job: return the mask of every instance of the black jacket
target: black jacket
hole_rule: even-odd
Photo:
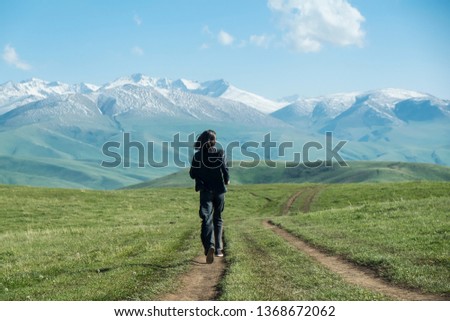
[[[227,191],[225,186],[229,180],[229,173],[224,153],[215,149],[205,150],[205,149],[195,153],[191,164],[190,173],[190,177],[196,181],[195,190],[198,191],[202,190],[207,191],[212,191],[219,194]]]

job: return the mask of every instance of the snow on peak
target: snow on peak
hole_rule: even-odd
[[[36,78],[32,78],[17,83],[11,82],[6,83],[0,86],[0,115],[5,113],[19,106],[35,101],[41,100],[49,97],[66,95],[74,92],[70,85],[55,81],[53,82],[49,82]]]
[[[357,98],[366,100],[368,104],[376,105],[384,108],[391,109],[395,108],[395,104],[403,100],[412,99],[416,99],[431,98],[431,96],[429,95],[414,91],[402,89],[392,88],[387,88],[383,89],[375,90],[362,93]]]
[[[134,84],[132,85],[147,86],[153,86],[154,81],[149,77],[142,74],[134,74],[130,76],[121,77],[109,83],[108,83],[101,88],[106,89],[111,89],[124,86],[125,85]]]
[[[48,84],[48,82],[38,78],[33,77],[19,82],[19,84],[24,85],[44,85]]]
[[[275,102],[250,92],[245,91],[234,86],[225,80],[221,79],[202,82],[194,81],[183,79],[179,79],[172,83],[173,88],[176,88],[186,92],[216,98],[221,98],[245,104],[261,112],[268,114],[284,106],[285,104],[281,102]]]
[[[217,98],[222,98],[242,103],[247,105],[264,113],[270,113],[284,106],[284,102],[276,102],[252,93],[240,89],[233,86],[224,79],[220,79],[201,82],[181,78],[174,81],[166,78],[153,78],[139,73],[134,75],[119,78],[105,85],[101,89],[108,90],[118,88],[128,85],[133,85],[143,87],[150,87],[156,90],[161,94],[166,97],[174,90],[180,90],[187,93]]]
[[[342,93],[310,98],[300,98],[296,96],[292,96],[276,101],[271,100],[248,91],[243,90],[232,85],[224,79],[219,79],[201,82],[182,78],[175,80],[171,80],[167,78],[153,78],[141,73],[136,73],[131,75],[119,78],[100,87],[92,84],[84,83],[70,85],[57,81],[49,82],[36,78],[32,78],[18,83],[10,82],[0,85],[0,114],[24,103],[47,98],[53,95],[68,95],[77,93],[87,95],[99,95],[119,88],[126,90],[134,87],[142,95],[152,95],[147,91],[152,90],[167,98],[182,92],[188,94],[224,99],[244,104],[266,114],[272,113],[286,106],[303,115],[309,114],[315,117],[321,117],[332,118],[356,104],[363,105],[382,113],[391,114],[397,103],[401,101],[411,99],[440,101],[443,106],[448,104],[430,95],[414,91],[394,88],[387,88],[371,91]]]
[[[144,75],[140,73],[135,73],[137,74],[132,74],[130,77],[130,79],[137,83],[138,83],[144,79],[145,77]]]
[[[309,98],[299,98],[289,106],[292,108],[301,109],[305,113],[312,112],[314,109],[314,113],[321,116],[334,117],[349,108],[356,103],[365,104],[379,110],[380,112],[384,110],[386,112],[393,108],[400,101],[410,99],[430,98],[431,96],[414,91],[394,88],[386,88],[382,89],[363,92],[355,92],[339,93]]]
[[[429,95],[415,91],[403,89],[393,88],[385,88],[379,90],[371,91],[367,92],[370,94],[378,97],[385,96],[394,99],[404,100],[414,98],[423,98],[429,96]]]
[[[173,82],[173,86],[176,88],[177,88],[190,91],[194,91],[199,89],[203,86],[198,81],[194,81],[181,78]]]
[[[357,92],[352,92],[348,93],[340,93],[310,98],[299,98],[288,106],[291,109],[297,114],[306,115],[312,114],[315,117],[333,118],[350,107],[355,101],[356,97],[359,93]]]
[[[53,94],[61,95],[73,92],[70,85],[56,81],[52,82],[48,82],[40,79],[35,78],[31,78],[31,79],[19,82],[20,83],[9,82],[1,86],[0,87],[0,99],[6,96],[11,97],[31,96],[42,97],[46,97]]]
[[[285,105],[283,102],[276,102],[255,94],[240,89],[231,85],[222,93],[223,94],[219,97],[231,100],[241,102],[262,112],[268,114],[273,112],[281,108]]]
[[[197,93],[211,97],[219,97],[229,88],[230,84],[226,81],[222,79],[218,79],[220,80],[214,80],[203,82],[201,83],[201,87],[194,91]]]
[[[73,85],[73,88],[76,93],[87,94],[89,94],[93,92],[96,92],[100,87],[96,85],[87,83],[78,83],[80,84]]]
[[[130,76],[121,77],[117,79],[112,82],[108,83],[101,88],[106,90],[121,87],[128,85],[133,85],[143,87],[151,87],[157,89],[161,89],[165,90],[171,88],[173,83],[170,79],[164,78],[155,78],[144,75],[140,73],[137,73]]]

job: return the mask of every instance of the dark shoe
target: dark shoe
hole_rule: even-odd
[[[216,252],[216,256],[219,257],[223,257],[224,255],[222,251],[223,250],[217,250]]]
[[[210,248],[208,251],[206,258],[206,263],[208,264],[212,264],[214,260],[214,248]]]

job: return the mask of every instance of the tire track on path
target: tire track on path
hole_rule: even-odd
[[[318,194],[320,192],[324,189],[320,186],[313,186],[315,187],[310,187],[304,188],[297,192],[292,195],[285,204],[281,213],[281,215],[288,215],[294,203],[302,196],[304,197],[304,201],[302,205],[299,209],[301,212],[306,213],[310,211],[310,209],[311,205]]]
[[[338,274],[347,282],[359,286],[370,289],[383,294],[396,300],[423,301],[439,301],[449,299],[438,295],[426,294],[396,286],[378,277],[372,270],[362,267],[338,257],[330,255],[314,247],[283,229],[279,227],[269,220],[266,220],[262,222],[264,226],[280,236],[293,246],[318,262],[334,273]],[[290,196],[282,212],[282,215],[287,215],[294,202],[306,191],[302,190]],[[317,187],[313,192],[308,194],[303,205],[304,212],[308,212],[315,197],[320,190]]]
[[[304,189],[301,190],[293,194],[287,201],[283,209],[281,214],[283,215],[287,215],[289,212],[293,204],[305,191]]]
[[[323,187],[317,186],[310,189],[309,189],[302,206],[301,209],[302,212],[305,213],[309,212],[312,204],[314,201],[316,197],[323,189]]]

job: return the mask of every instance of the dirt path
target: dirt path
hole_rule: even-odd
[[[225,272],[226,265],[223,257],[221,258],[215,257],[214,264],[206,264],[204,255],[200,255],[193,261],[192,268],[186,273],[180,277],[180,281],[181,285],[176,292],[166,294],[158,299],[164,301],[203,301],[214,300],[219,296],[218,285]],[[302,194],[303,190],[291,196],[283,209],[283,213],[287,214],[295,200]],[[264,198],[271,203],[272,199],[252,193],[252,195]]]
[[[302,190],[299,191],[293,194],[288,200],[283,208],[282,213],[282,215],[287,215],[289,212],[293,204],[304,192],[303,188]]]
[[[159,299],[163,301],[204,301],[215,300],[219,294],[218,289],[218,285],[225,271],[225,261],[223,257],[215,257],[213,264],[206,264],[205,255],[201,255],[193,261],[192,267],[186,274],[182,275],[180,279],[181,285],[176,292],[167,294]]]
[[[393,285],[375,276],[374,272],[370,270],[353,264],[337,257],[329,255],[315,248],[284,230],[276,226],[269,221],[264,221],[264,225],[283,238],[289,243],[304,253],[305,253],[316,260],[331,271],[339,275],[345,280],[350,283],[376,291],[398,300],[409,300],[413,301],[424,300],[443,300],[443,298],[439,296],[424,294],[393,286]]]
[[[426,300],[442,300],[446,298],[435,295],[421,293],[397,287],[387,282],[376,276],[374,272],[367,268],[361,267],[335,256],[328,255],[303,241],[269,221],[263,221],[264,226],[270,229],[283,238],[289,243],[299,250],[308,255],[333,272],[339,275],[349,283],[364,287],[378,292],[397,300],[409,300],[413,301]],[[292,206],[298,197],[306,194],[304,202],[301,209],[303,213],[309,212],[310,207],[316,196],[321,189],[319,188],[314,188],[311,190],[302,190],[292,195],[288,200],[282,212],[283,215],[287,215]]]
[[[442,300],[446,298],[438,296],[424,294],[409,290],[397,287],[379,278],[370,270],[356,265],[335,256],[331,256],[315,248],[284,230],[276,226],[268,220],[263,222],[264,226],[271,230],[282,237],[288,242],[299,250],[313,258],[331,271],[339,275],[349,283],[364,287],[384,294],[397,300]],[[181,285],[176,292],[167,294],[161,297],[160,300],[169,301],[203,301],[214,300],[218,297],[219,293],[218,285],[225,272],[226,265],[224,258],[217,258],[216,256],[213,264],[206,264],[204,255],[201,255],[193,261],[192,268],[180,278]],[[308,190],[302,190],[292,195],[288,200],[282,211],[282,215],[287,215],[295,201],[302,195],[306,195],[301,210],[305,212],[309,212],[310,206],[320,189],[319,188]]]
[[[302,206],[301,209],[302,212],[305,213],[309,212],[311,207],[311,205],[314,201],[316,197],[323,188],[321,187],[314,187],[310,189],[309,189]]]

